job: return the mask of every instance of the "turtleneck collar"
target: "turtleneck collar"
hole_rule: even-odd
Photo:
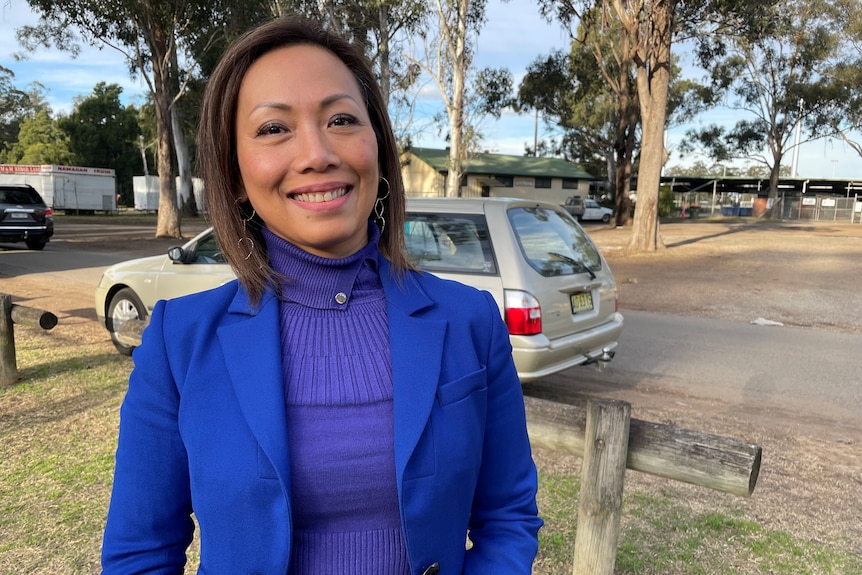
[[[356,291],[382,289],[377,270],[378,245],[380,234],[376,225],[369,220],[368,233],[369,241],[363,248],[353,254],[343,258],[326,258],[308,253],[263,227],[263,233],[267,246],[271,266],[274,271],[287,279],[281,284],[281,299],[308,307],[319,309],[346,309]],[[364,269],[367,273],[359,274]]]

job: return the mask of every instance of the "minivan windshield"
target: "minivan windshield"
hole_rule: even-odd
[[[599,252],[579,225],[573,219],[554,210],[540,207],[515,207],[508,210],[508,216],[525,258],[531,267],[544,276],[550,276],[588,273],[592,276],[601,269],[601,258]]]

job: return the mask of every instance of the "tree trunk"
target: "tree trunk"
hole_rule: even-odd
[[[171,83],[172,89],[171,94],[175,94],[171,104],[171,120],[173,139],[175,148],[180,187],[178,198],[180,212],[183,216],[194,217],[198,216],[198,208],[193,190],[193,186],[191,165],[187,142],[182,125],[183,113],[178,107],[178,101],[181,96],[180,92],[179,69],[177,51],[173,49],[171,57]]]
[[[639,56],[636,60],[638,91],[641,115],[642,134],[636,205],[632,237],[628,248],[634,251],[655,251],[664,247],[659,231],[658,204],[661,172],[667,156],[664,144],[664,136],[670,75],[670,62],[674,8],[672,0],[659,0],[651,4],[649,15],[650,31],[648,43],[638,48]]]
[[[179,199],[179,210],[183,216],[194,217],[198,216],[198,208],[194,194],[191,167],[186,137],[182,128],[181,113],[176,104],[171,107],[172,130],[180,182]]]
[[[380,74],[379,83],[384,103],[388,106],[391,92],[391,78],[390,51],[389,8],[387,4],[381,3],[378,9],[378,21],[377,25],[378,41],[378,58],[377,58]]]
[[[463,144],[464,86],[467,63],[466,58],[466,40],[467,16],[469,0],[460,0],[458,4],[457,25],[456,38],[446,38],[450,47],[454,42],[453,65],[453,92],[449,114],[450,134],[449,164],[446,182],[446,197],[461,197],[461,191]]]
[[[175,42],[169,42],[165,32],[154,26],[149,29],[156,31],[148,39],[149,47],[152,58],[152,72],[158,140],[157,152],[158,158],[158,170],[160,190],[156,237],[175,238],[182,238],[176,191],[176,172],[174,166],[175,155],[171,114],[172,93],[171,86],[170,59],[168,55],[169,46],[175,46]]]
[[[615,226],[630,226],[631,201],[629,196],[634,158],[633,157],[636,141],[636,135],[639,116],[637,103],[632,101],[630,96],[624,94],[630,92],[626,86],[626,91],[620,94],[620,115],[614,147],[616,156],[616,170],[614,175],[615,191]]]

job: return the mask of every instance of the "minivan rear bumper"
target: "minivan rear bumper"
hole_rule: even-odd
[[[597,327],[565,337],[551,340],[541,334],[533,336],[510,336],[513,349],[513,357],[521,382],[523,383],[546,377],[560,371],[599,359],[608,351],[614,350],[617,346],[617,340],[623,328],[623,315],[617,312],[612,316],[611,320]]]

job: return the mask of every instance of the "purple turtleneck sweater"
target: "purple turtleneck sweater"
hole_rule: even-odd
[[[377,267],[378,228],[369,225],[370,240],[366,247],[347,258],[329,259],[309,254],[264,229],[272,269],[291,279],[281,287],[280,318],[289,451],[291,464],[290,493],[293,536],[290,575],[350,575],[354,574],[405,575],[409,570],[400,519],[394,461],[393,400],[386,302]]]

